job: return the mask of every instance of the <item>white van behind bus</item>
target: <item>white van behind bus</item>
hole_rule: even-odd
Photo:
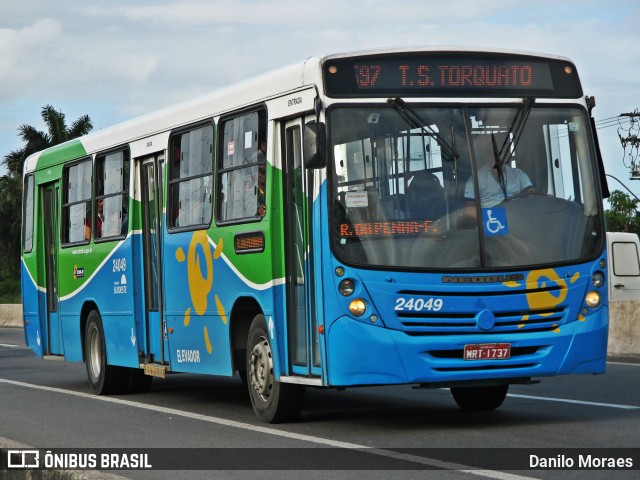
[[[607,250],[609,261],[609,280],[610,318],[608,349],[608,356],[636,357],[640,359],[640,241],[637,234],[621,232],[607,232]]]

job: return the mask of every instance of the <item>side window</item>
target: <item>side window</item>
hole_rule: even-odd
[[[129,150],[119,151],[97,156],[96,161],[96,186],[94,216],[95,229],[94,233],[95,239],[102,239],[123,236],[127,234],[129,219],[128,208],[129,172]]]
[[[75,243],[88,242],[90,238],[91,226],[91,196],[92,174],[92,163],[90,158],[66,167],[63,174],[63,199],[62,212],[63,218],[62,243],[70,244]]]
[[[640,276],[640,261],[638,251],[635,243],[629,242],[615,242],[612,244],[613,262],[613,268],[615,276]]]
[[[209,226],[212,216],[212,191],[213,177],[212,173],[213,159],[213,124],[207,124],[188,131],[175,134],[170,141],[170,170],[169,189],[170,227],[175,228],[198,227],[205,228]]]
[[[266,113],[263,109],[224,120],[220,126],[218,182],[218,217],[221,222],[228,222],[241,220],[250,221],[261,219],[265,213],[266,175]]]
[[[23,249],[25,253],[31,252],[33,247],[34,208],[34,179],[33,175],[30,175],[25,178],[23,203],[24,209],[23,216],[24,220],[23,225]]]

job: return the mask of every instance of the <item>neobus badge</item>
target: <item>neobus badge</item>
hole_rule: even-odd
[[[480,276],[442,276],[442,283],[502,283],[506,282],[524,280],[524,274],[510,274],[506,275]]]

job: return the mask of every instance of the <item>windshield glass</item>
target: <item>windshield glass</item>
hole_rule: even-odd
[[[594,170],[587,114],[582,108],[530,104],[474,107],[409,107],[397,99],[386,106],[333,108],[329,113],[329,122],[333,169],[331,204],[334,251],[341,260],[350,264],[425,269],[484,269],[521,267],[585,259],[594,256],[603,236],[600,204]]]

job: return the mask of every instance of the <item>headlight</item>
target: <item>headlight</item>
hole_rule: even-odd
[[[353,294],[355,288],[355,284],[354,280],[350,279],[345,279],[340,282],[339,287],[339,291],[344,297],[349,296]]]
[[[351,314],[357,317],[359,317],[363,315],[366,309],[366,304],[364,300],[359,298],[354,300],[349,304],[349,310]]]
[[[597,307],[600,303],[601,298],[599,293],[595,291],[591,291],[586,294],[585,300],[586,304],[591,308],[593,308]]]
[[[605,280],[603,272],[597,271],[592,276],[592,282],[594,286],[594,287],[599,288],[603,286]]]

